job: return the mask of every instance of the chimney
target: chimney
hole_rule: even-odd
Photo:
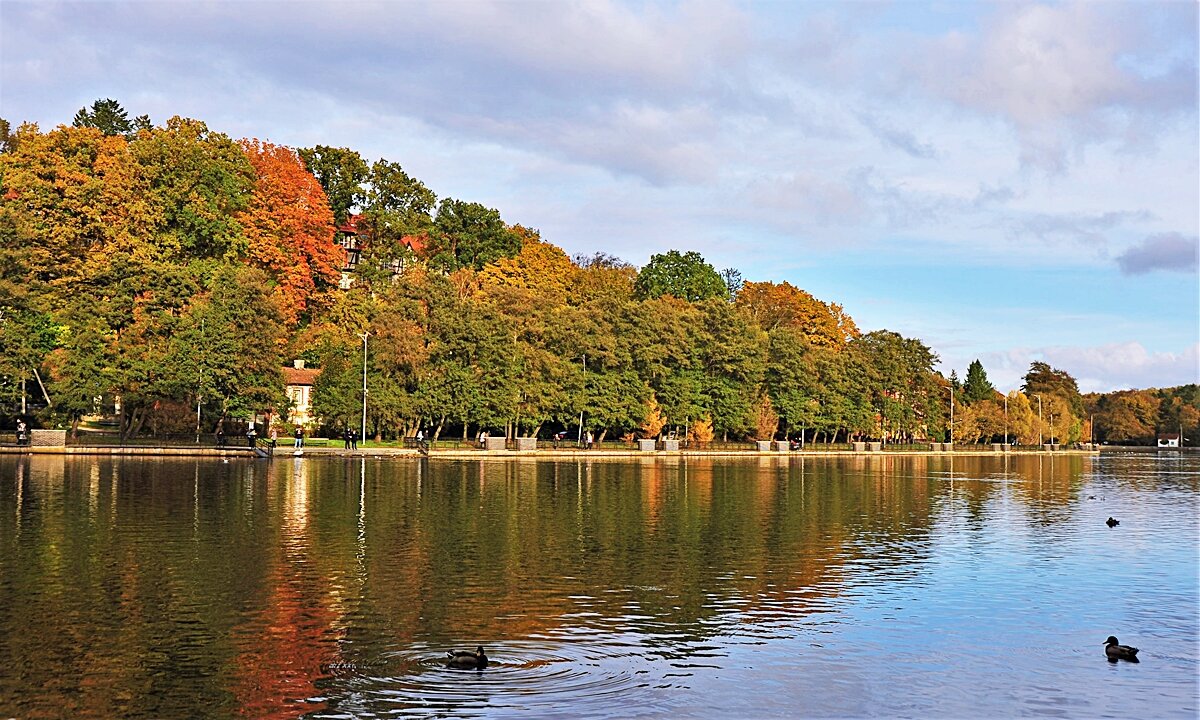
[[[302,359],[295,359],[293,362],[294,369],[303,370],[305,366],[305,361]]]

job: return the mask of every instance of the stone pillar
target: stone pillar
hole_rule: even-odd
[[[771,450],[772,441],[755,441],[756,451],[763,452],[767,452]]]
[[[853,442],[852,447],[854,452],[866,452],[866,442]]]
[[[532,451],[537,449],[537,442],[536,438],[528,437],[518,437],[516,440],[516,449],[519,451]]]
[[[871,452],[880,452],[882,449],[882,442],[869,442],[868,445],[868,450]]]
[[[663,451],[676,452],[680,451],[680,441],[676,439],[668,439],[662,441],[662,447]]]
[[[786,439],[781,441],[775,441],[775,450],[781,452],[786,452],[790,451],[790,443]]]
[[[67,430],[41,429],[35,429],[30,431],[30,445],[36,447],[65,447]]]
[[[656,448],[656,440],[652,439],[637,439],[637,447],[640,452],[653,452]]]
[[[488,436],[484,438],[485,445],[484,449],[489,451],[504,450],[506,443],[506,437],[500,436]]]

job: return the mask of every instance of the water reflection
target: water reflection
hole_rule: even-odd
[[[0,715],[106,717],[375,717],[425,715],[556,715],[568,703],[578,717],[757,715],[858,715],[1099,714],[1117,694],[1134,690],[1162,716],[1196,714],[1197,460],[1179,458],[1055,456],[1016,457],[886,456],[835,458],[792,455],[739,461],[683,458],[568,463],[304,458],[230,463],[47,457],[0,459],[0,645],[14,672],[0,673]],[[1096,679],[1101,639],[1111,634],[1152,639],[1155,674]],[[491,664],[484,673],[449,673],[440,661],[446,648],[486,645]],[[1015,667],[1004,648],[1031,636],[1040,638],[1030,667]],[[1102,525],[1107,513],[1124,517],[1118,535]],[[1113,582],[1134,588],[1125,598],[1105,592]]]

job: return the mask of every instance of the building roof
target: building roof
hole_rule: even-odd
[[[283,370],[286,385],[291,386],[312,386],[320,370],[307,368],[299,369],[292,367],[284,367]]]
[[[347,235],[352,235],[367,234],[367,229],[364,223],[364,216],[361,214],[348,215],[346,222],[336,228],[338,231]],[[428,241],[426,236],[422,235],[404,235],[401,239],[402,243],[415,253],[420,254],[424,251]]]

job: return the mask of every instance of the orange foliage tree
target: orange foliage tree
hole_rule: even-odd
[[[255,188],[247,209],[238,215],[248,241],[248,260],[250,264],[266,270],[276,282],[275,293],[287,325],[293,326],[312,308],[326,306],[331,291],[337,287],[344,256],[344,250],[334,242],[333,215],[321,185],[307,170],[297,153],[291,149],[249,138],[240,142],[256,174]]]
[[[747,282],[737,295],[736,304],[746,310],[760,327],[768,331],[781,327],[790,327],[798,330],[805,339],[814,346],[838,348],[860,334],[854,322],[840,305],[820,301],[807,292],[786,282],[779,284],[768,282]]]

